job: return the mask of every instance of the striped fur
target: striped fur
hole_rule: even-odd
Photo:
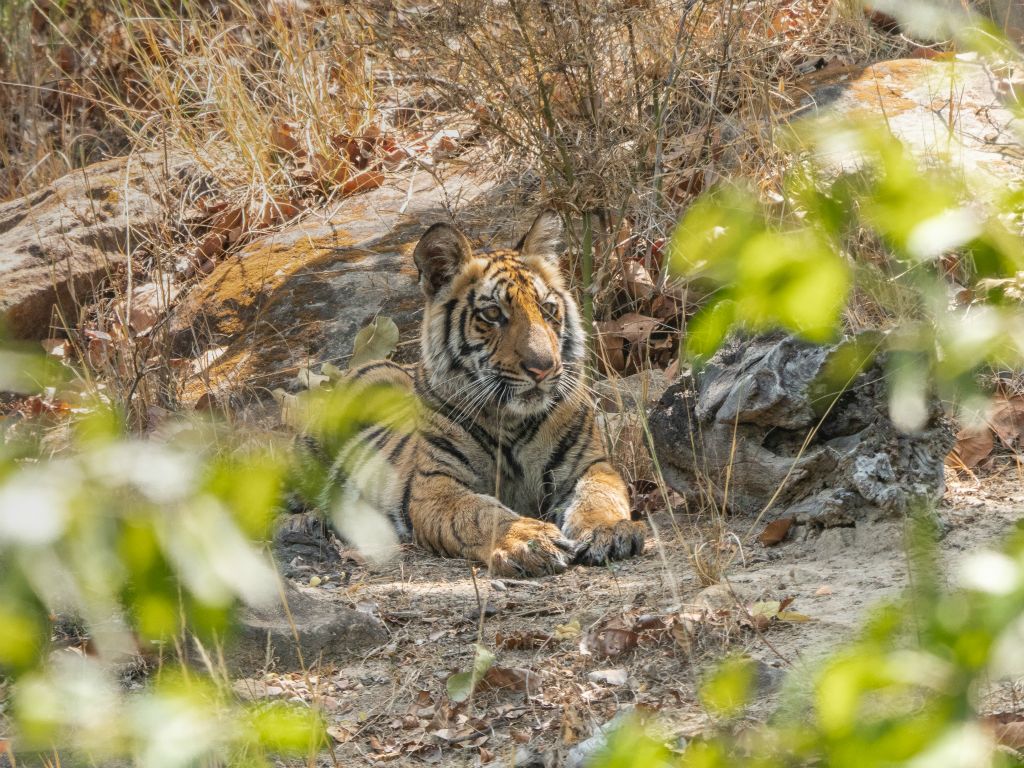
[[[351,372],[351,385],[392,384],[417,395],[416,428],[411,432],[380,425],[369,428],[343,448],[331,472],[330,499],[337,528],[349,539],[381,534],[384,519],[394,535],[441,555],[483,562],[497,575],[538,575],[563,571],[573,560],[594,564],[641,553],[644,540],[643,525],[631,522],[627,488],[608,461],[583,372],[585,342],[578,309],[558,270],[555,246],[561,233],[557,216],[546,211],[516,248],[475,254],[463,234],[446,225],[434,225],[421,239],[414,254],[426,303],[421,332],[422,360],[416,367],[376,361]]]

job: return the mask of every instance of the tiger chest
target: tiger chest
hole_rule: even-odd
[[[575,484],[571,465],[558,461],[555,452],[555,446],[543,444],[519,446],[504,452],[500,468],[501,474],[497,495],[504,504],[520,514],[541,519],[553,518],[560,507],[564,505]]]

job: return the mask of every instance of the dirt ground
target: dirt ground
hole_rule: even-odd
[[[464,564],[409,551],[385,567],[372,568],[349,561],[319,573],[319,593],[380,616],[390,631],[390,642],[347,667],[318,667],[309,675],[268,673],[263,679],[242,681],[237,685],[250,696],[313,699],[325,710],[335,742],[334,755],[321,758],[324,765],[572,765],[581,752],[571,749],[620,711],[631,708],[657,714],[661,735],[680,746],[711,724],[695,692],[701,675],[727,652],[745,653],[758,662],[758,692],[747,717],[760,720],[773,712],[781,680],[811,669],[814,661],[854,637],[871,607],[907,586],[908,572],[903,522],[887,521],[836,529],[768,548],[749,536],[741,554],[732,535],[720,539],[727,585],[704,590],[687,555],[697,537],[710,535],[707,523],[678,510],[653,514],[658,536],[651,536],[644,556],[606,568],[575,568],[560,576],[528,581],[493,580]],[[996,543],[1024,514],[1024,487],[1019,468],[1008,466],[983,479],[947,477],[947,491],[939,513],[942,522],[941,563],[948,575],[965,552]],[[477,641],[496,653],[494,684],[458,706],[446,695],[447,678],[470,667]],[[767,619],[755,628],[741,607],[791,597],[790,621]],[[673,632],[663,618],[682,613],[690,617],[688,633]],[[733,517],[726,521],[731,532],[745,538],[752,521]]]

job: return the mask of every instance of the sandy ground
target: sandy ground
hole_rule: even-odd
[[[308,681],[300,674],[274,674],[240,684],[255,696],[315,698],[324,707],[336,741],[334,759],[340,765],[563,765],[577,757],[571,750],[622,709],[637,707],[658,713],[668,739],[684,740],[710,724],[695,693],[702,673],[727,652],[741,652],[759,661],[761,688],[749,717],[756,719],[770,714],[779,681],[788,674],[799,674],[839,644],[854,637],[871,607],[906,587],[908,567],[902,522],[888,521],[835,530],[768,548],[754,541],[739,550],[730,534],[703,548],[705,554],[718,551],[728,585],[704,590],[687,555],[694,542],[712,535],[707,524],[678,510],[653,515],[659,534],[642,557],[606,568],[576,568],[560,576],[530,581],[496,581],[458,561],[445,561],[411,550],[382,569],[349,562],[322,571],[319,592],[382,618],[392,635],[389,643],[347,667],[318,667]],[[940,515],[942,521],[941,562],[948,574],[965,552],[996,543],[1012,524],[1024,517],[1024,481],[1012,466],[982,480],[950,478]],[[513,670],[494,679],[505,688],[477,691],[469,701],[455,705],[446,694],[446,678],[470,667],[477,641],[497,654],[496,666]],[[737,604],[794,597],[790,608],[810,621],[773,621],[761,631],[751,627]],[[683,612],[693,616],[690,635],[675,636],[661,619]],[[602,651],[615,651],[615,632],[639,647],[603,658]],[[752,521],[730,518],[728,531],[744,537]],[[601,639],[594,635],[603,625],[613,629]]]

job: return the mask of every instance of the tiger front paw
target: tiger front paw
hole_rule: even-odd
[[[645,527],[643,523],[625,520],[602,524],[574,533],[577,539],[579,548],[574,562],[586,565],[603,565],[609,561],[625,559],[639,555],[643,552],[645,544]]]
[[[498,576],[541,576],[564,572],[568,568],[577,552],[578,545],[563,535],[557,526],[534,519],[522,517],[513,521],[505,528],[486,561],[492,574]]]

